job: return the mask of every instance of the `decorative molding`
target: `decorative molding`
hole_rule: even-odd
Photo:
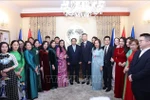
[[[19,15],[23,18],[24,17],[42,17],[55,16],[65,16],[62,12],[58,12],[54,13],[55,12],[51,13],[22,13]],[[130,14],[130,12],[102,12],[104,13],[97,15],[100,16],[129,16]]]

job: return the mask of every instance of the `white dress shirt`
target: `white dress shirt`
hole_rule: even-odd
[[[139,58],[147,51],[150,49],[150,47],[148,48],[146,48],[140,51],[142,52],[140,53]]]

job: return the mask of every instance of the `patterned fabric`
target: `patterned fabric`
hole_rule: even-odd
[[[5,90],[6,88],[6,96],[9,98],[6,100],[19,100],[18,93],[17,80],[17,76],[15,74],[14,70],[12,70],[6,73],[10,79],[5,81],[7,85],[6,84]],[[13,55],[6,53],[8,54],[0,54],[0,71],[6,68],[8,68],[14,66],[14,67],[18,66],[18,64],[16,59]]]
[[[112,30],[114,27],[115,29],[116,38],[117,37],[121,36],[120,35],[120,22],[121,24],[120,16],[96,16],[96,21],[97,27],[98,39],[99,37],[102,41],[103,39],[103,37],[107,35],[110,36],[111,36]]]
[[[37,38],[38,29],[40,29],[41,33],[43,38],[48,35],[49,36],[51,36],[51,38],[54,38],[56,34],[56,18],[54,17],[31,17],[30,20],[30,26],[33,36],[33,37]]]
[[[65,54],[66,56],[66,52],[62,47],[62,52],[60,52],[60,48],[58,47],[56,52],[58,59],[58,87],[64,87],[68,85],[67,72],[66,58],[65,60],[64,58]]]

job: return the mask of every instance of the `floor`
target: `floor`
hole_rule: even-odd
[[[45,92],[43,92],[39,93],[39,98],[35,100],[90,100],[91,97],[109,97],[110,99],[111,100],[121,100],[123,99],[118,99],[114,98],[114,96],[113,91],[107,92],[107,94],[104,90],[98,91],[94,91],[92,90],[90,85],[82,84],[78,84],[74,83],[74,85],[69,85],[68,87],[55,89]]]

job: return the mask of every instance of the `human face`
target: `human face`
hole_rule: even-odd
[[[38,48],[40,46],[39,41],[36,41],[34,45],[34,46]]]
[[[130,49],[134,51],[136,51],[138,49],[138,45],[134,40],[130,45]]]
[[[92,38],[92,42],[94,45],[95,39],[95,38]]]
[[[146,40],[145,37],[141,36],[143,37],[139,37],[139,41],[140,49],[144,49],[150,46],[150,41]]]
[[[55,41],[56,44],[59,44],[59,40],[60,42],[59,38],[56,38]]]
[[[32,45],[29,43],[27,43],[25,47],[26,47],[27,50],[31,50],[32,49]]]
[[[22,49],[24,47],[24,43],[21,41],[19,41],[19,47]]]
[[[83,41],[87,41],[87,35],[82,35],[82,39]]]
[[[123,38],[122,40],[121,38],[119,43],[121,47],[124,47],[125,44]]]
[[[104,44],[107,45],[111,44],[110,43],[110,39],[109,38],[105,38],[104,40]]]
[[[48,45],[47,41],[43,46],[44,50],[47,50],[48,46]]]
[[[126,46],[129,47],[130,47],[130,39],[127,39]]]
[[[56,45],[54,41],[51,45],[52,48],[55,48]]]
[[[72,39],[71,43],[72,45],[76,45],[76,40],[74,39]]]
[[[116,38],[114,42],[117,47],[119,44],[119,39]]]
[[[15,51],[17,51],[19,47],[19,43],[18,42],[14,42],[12,45],[12,49]]]
[[[34,41],[31,37],[29,40],[33,45]]]
[[[98,41],[96,40],[94,44],[96,48],[99,48],[99,44],[100,45]]]
[[[1,48],[1,52],[3,53],[7,53],[8,52],[8,48],[7,44],[3,44]]]
[[[62,47],[64,46],[64,42],[62,40],[60,43],[61,48]]]
[[[50,38],[46,38],[45,41],[47,41],[49,43],[50,42]]]

